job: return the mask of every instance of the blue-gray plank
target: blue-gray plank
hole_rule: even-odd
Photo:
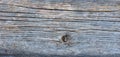
[[[42,56],[53,55],[58,56],[56,55],[63,56],[89,56],[90,57],[99,55],[104,57],[107,56],[112,56],[119,57],[120,51],[120,0],[93,0],[0,0],[0,56],[17,56],[18,54],[23,57],[26,56],[32,56],[36,55],[37,56]],[[20,55],[20,54],[24,54],[25,55]],[[33,55],[29,55],[32,53]]]

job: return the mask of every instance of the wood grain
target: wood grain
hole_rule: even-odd
[[[26,54],[27,52],[34,53],[42,54],[59,55],[77,55],[81,54],[92,55],[99,55],[116,54],[120,54],[120,7],[120,1],[118,0],[112,1],[114,0],[99,0],[101,1],[95,0],[97,1],[93,0],[67,0],[0,0],[0,50],[3,50],[1,51],[0,52],[2,54],[19,54],[21,53],[17,51],[24,51]],[[67,32],[71,37],[72,38],[69,43],[71,43],[68,45],[60,42],[61,37],[66,34]],[[17,50],[15,51],[12,50]]]

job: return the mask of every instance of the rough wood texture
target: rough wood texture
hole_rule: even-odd
[[[110,55],[120,54],[120,0],[72,0],[0,0],[0,53],[1,55],[14,54],[27,54],[31,53],[36,54],[55,55],[78,55],[82,54],[87,55],[105,55],[112,54]],[[70,36],[70,40],[65,39],[62,41],[61,37],[67,34]]]

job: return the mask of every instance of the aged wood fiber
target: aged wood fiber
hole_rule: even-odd
[[[0,0],[0,53],[1,55],[14,54],[30,54],[28,53],[36,54],[55,55],[78,55],[82,54],[87,55],[107,55],[112,54],[110,55],[120,54],[120,0]],[[70,40],[61,40],[61,37],[65,35],[66,34],[70,35]]]

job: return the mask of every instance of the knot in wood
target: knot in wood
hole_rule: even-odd
[[[70,39],[70,35],[66,34],[61,37],[62,42],[68,42]]]

